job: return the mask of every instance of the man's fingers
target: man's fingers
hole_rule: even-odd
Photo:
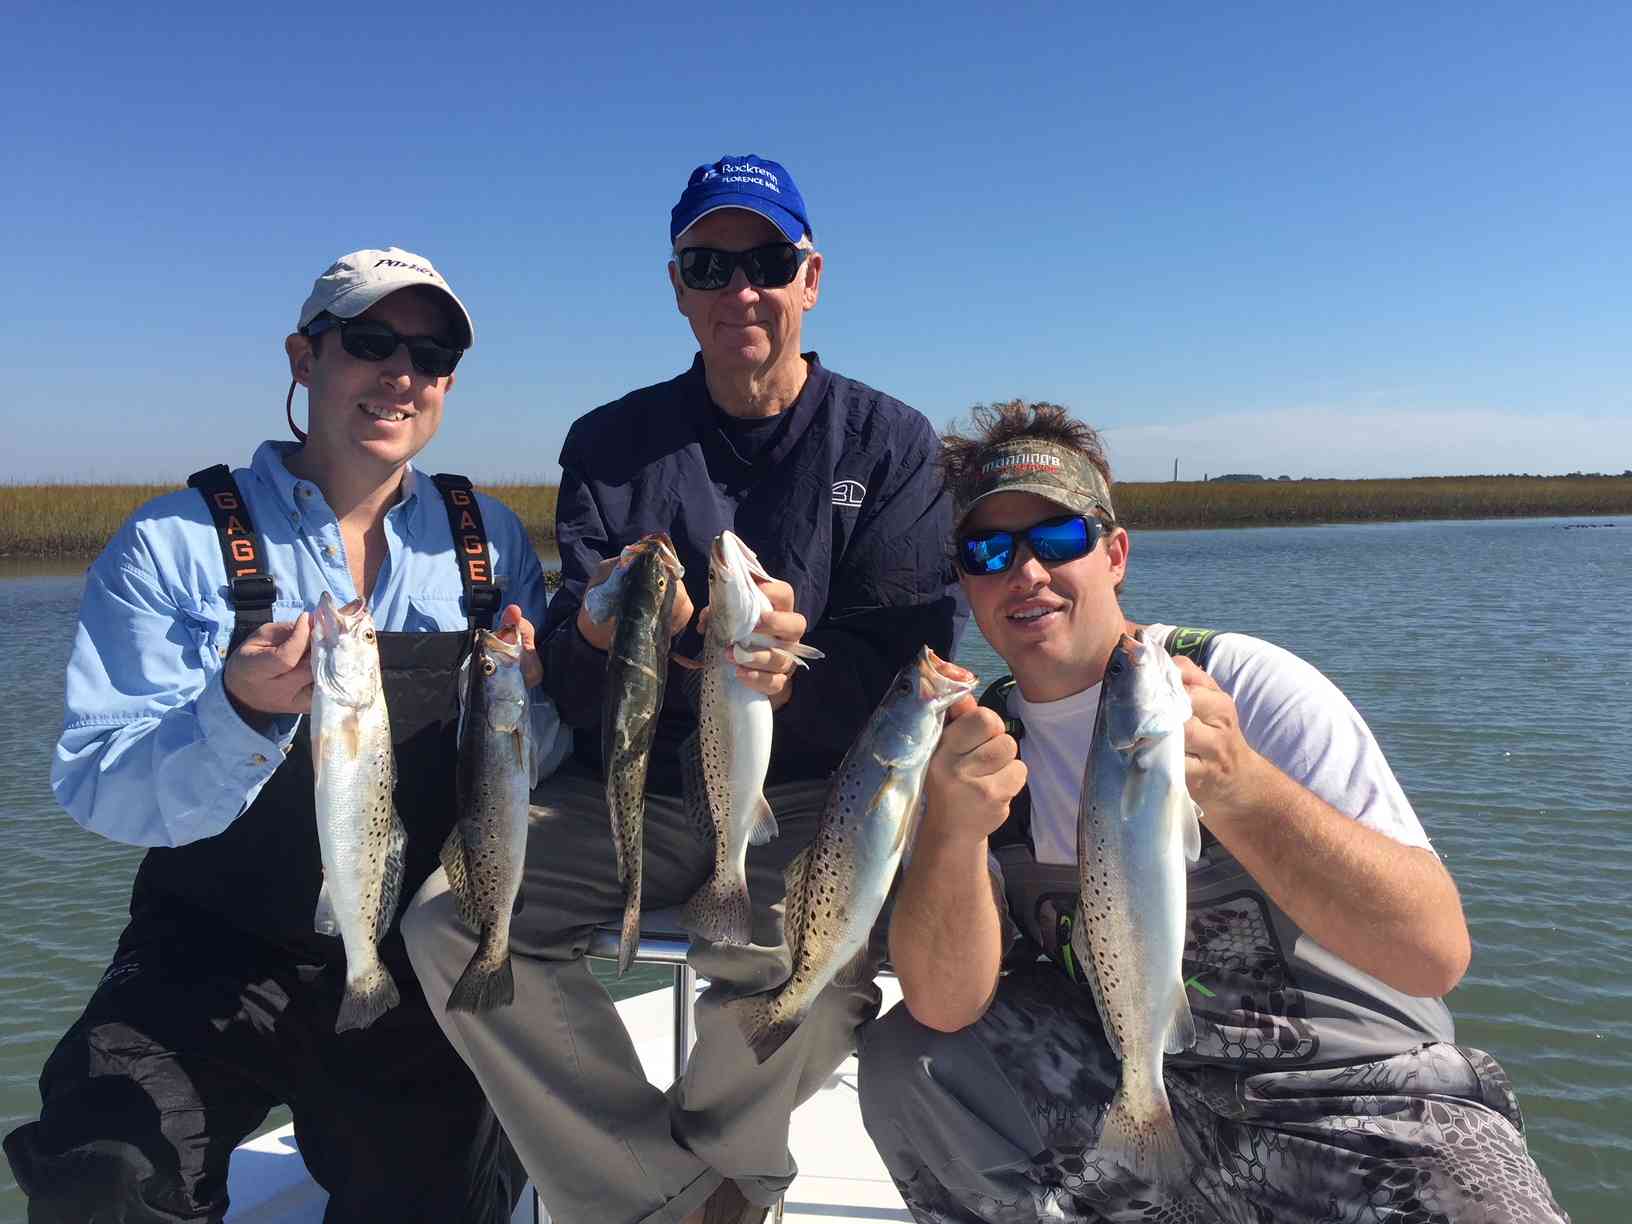
[[[756,624],[756,632],[765,636],[777,638],[789,642],[799,642],[808,628],[808,622],[802,614],[787,610],[774,610],[763,615]]]
[[[943,742],[951,752],[961,755],[971,752],[990,741],[1005,736],[1003,720],[994,710],[978,706],[948,725],[943,735]]]
[[[976,699],[971,694],[965,694],[957,699],[948,709],[946,719],[949,724],[976,709],[980,708]]]
[[[781,579],[757,579],[758,585],[771,604],[774,612],[791,612],[794,607],[794,591],[790,584]],[[762,618],[761,625],[765,623]]]
[[[294,670],[302,661],[310,642],[310,615],[303,611],[291,624],[288,634],[274,651],[279,661],[286,670]]]
[[[1188,658],[1181,656],[1175,656],[1174,660],[1179,669],[1183,683],[1188,688],[1201,688],[1222,691],[1210,675]]]
[[[959,768],[970,776],[982,776],[998,773],[1018,758],[1018,747],[1016,741],[1006,734],[1002,734],[988,740],[962,755],[959,762]]]

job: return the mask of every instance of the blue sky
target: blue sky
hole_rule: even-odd
[[[1018,395],[1062,401],[1107,432],[1118,476],[1138,480],[1234,471],[1335,476],[1632,468],[1631,9],[1615,4],[1231,4],[899,5],[799,9],[740,6],[340,6],[8,5],[8,71],[0,81],[0,211],[10,386],[0,405],[0,480],[176,478],[283,433],[284,338],[314,277],[340,252],[395,243],[431,257],[469,304],[479,331],[427,463],[482,478],[552,479],[565,427],[583,410],[684,368],[694,347],[664,281],[668,212],[694,164],[754,151],[786,163],[806,196],[827,270],[805,337],[830,366],[896,394],[942,425],[973,403]]]

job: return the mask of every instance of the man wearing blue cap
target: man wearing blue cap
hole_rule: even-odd
[[[522,907],[512,927],[517,1006],[484,1016],[440,1012],[445,1029],[475,1071],[557,1224],[761,1221],[797,1172],[787,1149],[789,1115],[853,1051],[855,1027],[876,1014],[880,995],[872,984],[829,989],[784,1048],[760,1065],[740,1033],[728,999],[778,987],[792,967],[782,925],[783,869],[814,836],[830,776],[901,664],[926,644],[946,652],[953,632],[946,539],[951,517],[936,469],[937,437],[925,417],[891,397],[828,369],[800,344],[805,313],[817,304],[823,269],[802,196],[783,165],[747,155],[698,167],[671,213],[669,283],[701,349],[687,372],[589,412],[572,426],[562,451],[557,531],[564,580],[538,636],[549,691],[575,735],[574,758],[536,794]],[[697,1004],[697,1043],[685,1075],[665,1096],[648,1084],[610,1000],[581,958],[593,929],[621,917],[624,895],[614,856],[599,747],[611,623],[594,624],[583,610],[584,591],[604,579],[618,551],[649,533],[668,532],[686,572],[673,615],[676,654],[699,653],[693,611],[707,601],[710,544],[726,528],[740,535],[775,579],[761,584],[773,608],[758,629],[787,646],[802,640],[828,655],[795,678],[788,653],[762,649],[746,656],[736,673],[775,708],[772,758],[764,791],[781,833],[748,853],[754,943],[739,947],[694,936],[690,961],[713,984]],[[670,679],[647,774],[643,902],[647,911],[684,904],[711,874],[715,850],[682,800],[682,762],[698,722],[678,673]],[[444,997],[475,945],[434,876],[404,924],[412,958],[433,1002]]]

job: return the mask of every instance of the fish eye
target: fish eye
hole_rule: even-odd
[[[363,635],[364,641],[371,643],[375,642],[375,631],[372,629],[365,629]]]
[[[491,676],[497,671],[497,664],[490,658],[484,656],[481,661],[481,668],[484,674]]]
[[[1123,669],[1123,663],[1121,657],[1117,657],[1112,659],[1108,667],[1109,674],[1114,676],[1120,675]]]

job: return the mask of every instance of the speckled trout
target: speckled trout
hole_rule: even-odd
[[[1070,945],[1091,988],[1109,1044],[1122,1063],[1122,1079],[1105,1118],[1097,1150],[1162,1191],[1175,1194],[1189,1188],[1188,1159],[1180,1143],[1163,1079],[1164,1053],[1181,1053],[1195,1044],[1195,1028],[1183,985],[1182,961],[1186,924],[1187,868],[1200,855],[1199,811],[1185,788],[1184,727],[1193,712],[1176,664],[1164,649],[1124,635],[1109,659],[1079,807],[1078,850],[1081,897]]]
[[[484,629],[478,630],[463,682],[457,772],[458,820],[440,854],[460,917],[480,935],[478,946],[447,1001],[448,1010],[481,1012],[513,1002],[513,974],[508,946],[510,921],[521,883],[528,826],[529,795],[537,775],[530,735],[529,699],[522,673],[522,648]]]
[[[402,882],[406,833],[394,806],[395,765],[373,621],[361,598],[340,608],[325,591],[313,616],[311,644],[313,691],[310,728],[319,844],[324,877],[313,922],[318,931],[342,938],[346,956],[346,988],[336,1021],[336,1032],[364,1028],[400,1001],[396,983],[378,955],[378,945],[394,918]]]
[[[627,892],[618,959],[619,975],[626,971],[639,944],[645,790],[651,747],[664,697],[670,642],[669,623],[683,570],[667,534],[655,533],[624,549],[617,566],[602,586],[614,584],[610,595],[597,588],[585,594],[590,618],[600,621],[616,615],[616,625],[608,654],[602,728],[602,759],[606,777],[607,799],[619,877]]]
[[[820,651],[802,644],[787,646],[756,633],[757,624],[772,606],[755,579],[769,579],[755,554],[729,529],[715,539],[710,556],[708,618],[699,683],[698,732],[682,749],[695,757],[695,775],[701,778],[702,797],[714,830],[715,866],[709,881],[688,901],[681,916],[687,928],[708,939],[742,945],[751,942],[751,911],[746,869],[747,846],[765,844],[778,833],[773,813],[762,792],[771,756],[773,713],[769,697],[738,680],[736,666],[740,652],[778,646],[798,663],[823,657]]]
[[[836,773],[814,841],[788,866],[784,927],[793,962],[792,975],[777,991],[736,1002],[738,1023],[759,1061],[764,1062],[782,1046],[829,982],[857,985],[869,976],[868,941],[895,875],[917,813],[925,771],[943,730],[947,708],[977,685],[976,676],[924,647],[918,658],[900,671]]]

